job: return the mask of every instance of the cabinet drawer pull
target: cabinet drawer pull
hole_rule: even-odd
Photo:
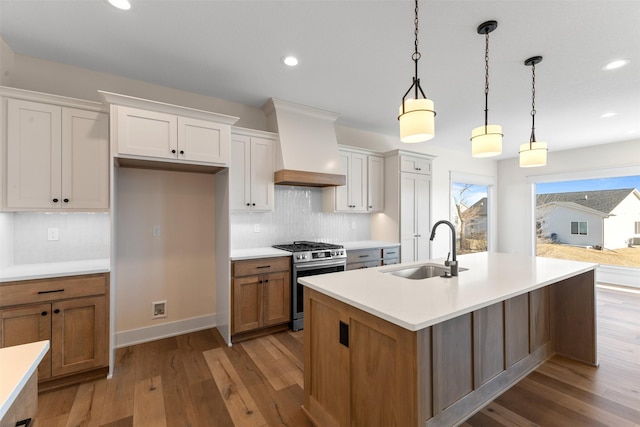
[[[358,257],[362,258],[366,258],[370,256],[369,254],[365,255],[361,255]]]
[[[41,311],[41,316],[45,316],[49,313],[47,311],[43,311],[42,313]]]
[[[62,289],[53,290],[45,291],[38,291],[38,294],[44,294],[53,293],[64,292],[65,289],[64,288]]]
[[[60,309],[55,309],[54,312],[56,314],[60,313]]]
[[[65,203],[69,203],[69,199],[68,198],[64,198],[66,199],[63,199],[64,204]]]
[[[271,266],[269,265],[265,265],[267,266],[261,266],[255,267],[258,269],[271,268]]]
[[[55,198],[51,200],[54,202],[52,203],[58,203],[59,199]]]
[[[396,254],[396,252],[388,252],[385,254],[390,255]]]

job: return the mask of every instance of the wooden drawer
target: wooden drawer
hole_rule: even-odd
[[[250,275],[263,274],[279,271],[290,271],[291,263],[291,257],[276,257],[274,258],[266,258],[238,261],[234,261],[232,265],[232,276],[237,277]]]
[[[400,250],[399,246],[395,247],[382,248],[382,258],[384,259],[399,258]]]
[[[2,307],[10,306],[43,302],[60,300],[85,296],[100,295],[105,295],[108,274],[98,274],[96,275],[91,275],[64,277],[52,279],[43,279],[24,281],[8,282],[0,285],[0,303]]]
[[[347,264],[355,263],[359,263],[371,261],[375,260],[379,262],[381,253],[379,248],[372,249],[367,249],[359,250],[347,251]]]
[[[379,267],[380,265],[380,260],[378,259],[379,260],[361,262],[351,263],[347,265],[347,270],[351,270],[362,269],[366,268]]]

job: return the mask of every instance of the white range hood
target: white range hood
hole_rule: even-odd
[[[277,99],[271,98],[262,107],[267,117],[268,130],[279,134],[279,141],[276,158],[276,171],[274,175],[274,184],[318,187],[324,187],[346,185],[345,171],[341,170],[338,154],[338,147],[334,125],[337,114]]]

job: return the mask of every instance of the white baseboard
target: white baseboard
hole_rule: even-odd
[[[117,332],[115,342],[115,347],[119,348],[174,336],[215,327],[217,323],[215,314],[205,316],[197,317],[146,327]]]
[[[640,288],[640,269],[636,268],[612,266],[610,265],[601,265],[596,270],[596,281],[599,283],[606,283]]]

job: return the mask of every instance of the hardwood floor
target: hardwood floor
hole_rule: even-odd
[[[38,427],[63,426],[102,426],[106,427],[145,426],[311,426],[300,409],[303,401],[303,332],[284,332],[226,347],[216,330],[207,330],[125,348],[118,350],[114,378],[110,380],[101,380],[40,394],[38,416],[33,425]],[[467,421],[463,426],[640,426],[640,292],[630,293],[598,288],[598,308],[599,368],[591,367],[560,357],[554,357]]]

